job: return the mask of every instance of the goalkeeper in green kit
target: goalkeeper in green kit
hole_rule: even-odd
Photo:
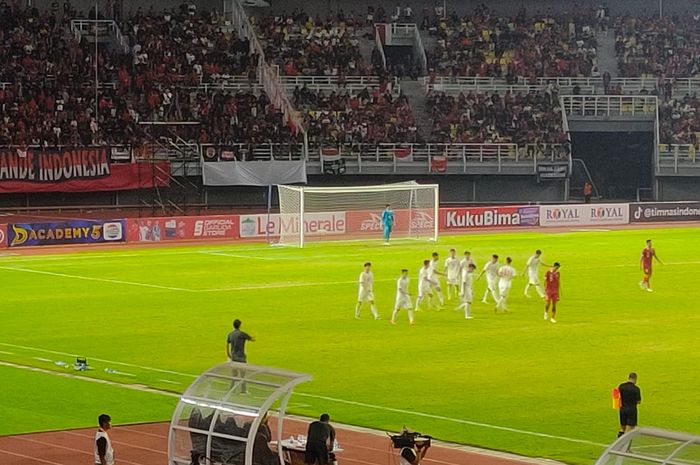
[[[387,204],[381,215],[381,220],[384,230],[384,238],[385,244],[388,244],[393,226],[394,222],[394,213],[391,209],[389,204]]]

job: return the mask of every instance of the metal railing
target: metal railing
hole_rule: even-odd
[[[480,92],[519,93],[542,92],[545,90],[545,85],[537,84],[508,84],[504,83],[482,84],[467,85],[458,83],[431,83],[426,81],[425,88],[427,92],[435,91],[436,92],[443,92],[447,94],[456,94],[468,92]],[[592,86],[585,86],[579,88],[579,94],[594,95],[596,89]],[[573,87],[559,87],[559,94],[569,94],[573,93]]]
[[[570,155],[568,147],[562,144],[441,144],[434,143],[417,144],[384,143],[376,145],[329,145],[310,148],[308,161],[322,164],[325,159],[329,161],[339,158],[345,160],[346,164],[353,166],[361,173],[364,167],[382,167],[398,173],[402,168],[422,166],[426,173],[443,171],[434,164],[438,161],[444,163],[445,171],[467,173],[470,169],[478,166],[494,168],[499,173],[510,167],[523,167],[534,175],[537,171],[537,165],[541,162],[570,162]]]
[[[238,144],[201,144],[200,148],[203,160],[216,161],[246,161],[250,160],[263,161],[269,160],[290,161],[299,161],[305,159],[305,151],[304,144],[300,143],[274,143],[252,144],[236,143]]]
[[[306,87],[312,90],[322,90],[327,91],[340,89],[344,89],[352,93],[359,92],[367,88],[371,89],[379,86],[382,84],[379,76],[345,76],[341,77],[335,76],[280,76],[280,81],[282,85],[288,92],[297,87]],[[399,96],[401,89],[398,78],[392,77],[388,82],[392,95]]]
[[[696,147],[692,144],[658,144],[657,149],[658,153],[657,157],[657,172],[662,168],[667,168],[672,167],[674,174],[678,172],[679,168],[687,167],[700,168],[700,161],[696,155]]]
[[[83,36],[94,36],[95,32],[94,28],[97,27],[97,36],[114,35],[121,48],[123,53],[130,53],[130,47],[128,41],[121,31],[117,23],[112,20],[76,19],[78,20],[71,20],[70,26],[73,33],[76,38]]]
[[[591,96],[581,95],[564,95],[562,98],[563,107],[569,117],[612,117],[617,116],[643,118],[652,118],[656,119],[657,96],[607,96],[595,95]]]

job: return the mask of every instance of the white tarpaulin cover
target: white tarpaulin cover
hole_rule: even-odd
[[[264,186],[280,184],[286,184],[307,183],[307,178],[305,162],[301,161],[237,161],[215,162],[203,162],[203,185],[208,186],[224,186],[243,185]]]

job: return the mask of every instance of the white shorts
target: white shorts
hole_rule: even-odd
[[[540,285],[539,277],[537,272],[528,272],[528,277],[530,286],[531,285]]]
[[[412,304],[410,296],[403,294],[399,294],[396,296],[395,305],[395,309],[410,309],[412,308]]]
[[[507,297],[511,287],[511,283],[512,282],[508,281],[500,280],[498,286],[499,290],[499,294],[503,297]]]
[[[425,295],[432,295],[432,285],[424,282],[419,285],[418,292],[418,297],[421,298]]]
[[[495,278],[491,278],[487,277],[487,287],[492,291],[496,291],[496,287],[497,281]]]
[[[374,301],[373,291],[368,289],[360,289],[358,295],[358,302]]]
[[[473,295],[472,289],[467,289],[463,291],[461,295],[462,301],[466,303],[472,303]]]
[[[431,280],[430,283],[430,287],[434,289],[440,290],[440,284],[439,280]]]
[[[456,273],[448,273],[447,277],[447,281],[448,285],[459,285],[460,283],[460,276],[459,272],[454,272]]]

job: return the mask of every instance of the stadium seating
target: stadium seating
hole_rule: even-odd
[[[439,40],[430,57],[430,66],[440,75],[491,77],[504,77],[513,83],[518,77],[561,76],[590,76],[594,74],[596,63],[595,23],[593,14],[584,14],[569,18],[557,18],[549,16],[527,17],[523,14],[513,17],[497,17],[491,14],[487,7],[482,6],[476,9],[473,15],[461,18],[454,15],[447,18],[435,19],[434,31]]]
[[[457,96],[434,92],[428,96],[428,105],[433,117],[433,138],[443,142],[478,143],[495,143],[514,142],[520,144],[553,143],[565,143],[567,138],[563,130],[561,110],[556,93],[546,92],[531,92],[526,94],[474,93],[461,94]]]

